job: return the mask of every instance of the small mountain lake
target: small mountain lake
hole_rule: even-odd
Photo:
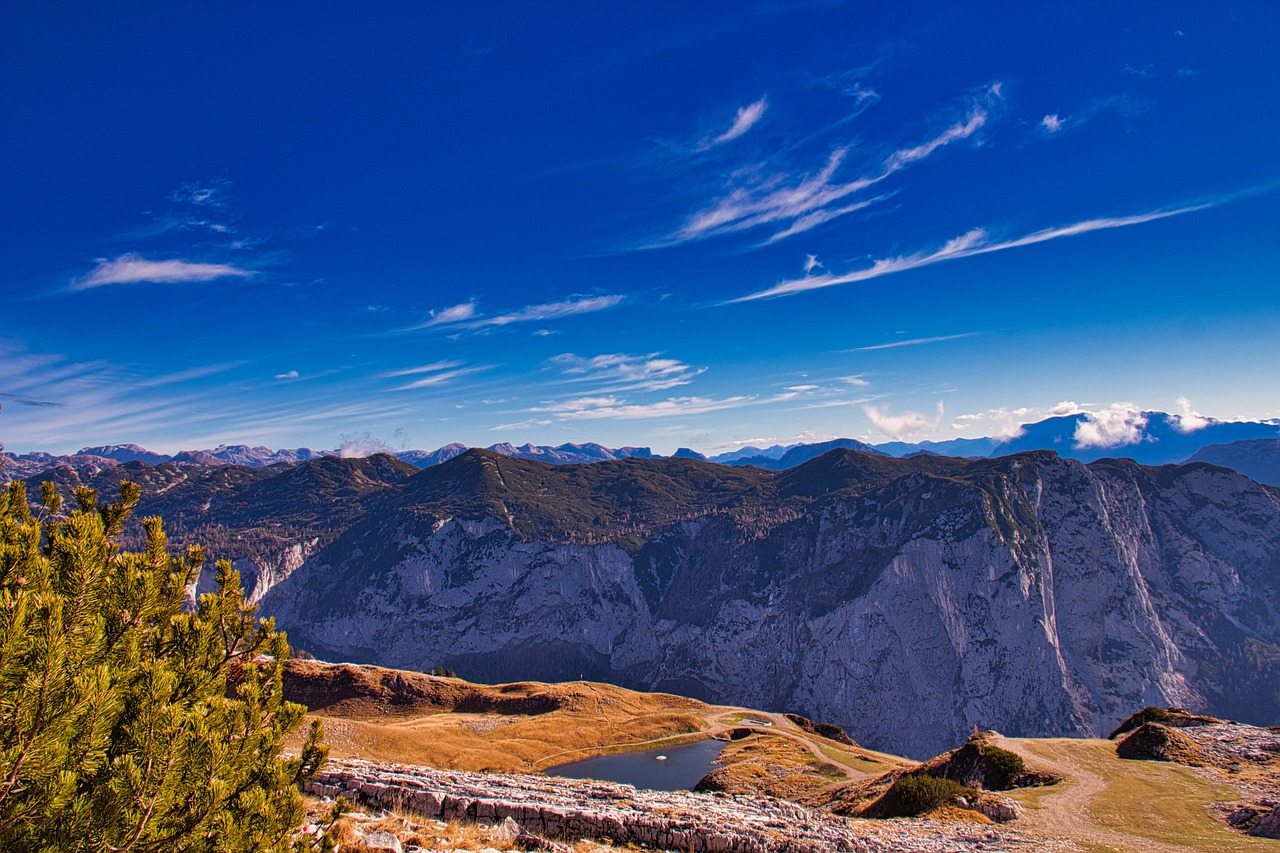
[[[662,749],[602,755],[547,768],[541,771],[548,775],[571,778],[611,781],[654,790],[690,790],[704,776],[714,768],[713,764],[725,745],[722,740],[708,739],[693,744]]]

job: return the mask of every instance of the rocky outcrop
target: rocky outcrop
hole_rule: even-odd
[[[960,748],[931,759],[913,771],[954,781],[966,787],[988,790],[1007,790],[1017,787],[1021,787],[1026,768],[1021,756],[992,744],[987,736],[980,734],[973,736]]]
[[[1117,755],[1122,758],[1136,760],[1170,761],[1195,766],[1203,766],[1205,762],[1204,757],[1194,740],[1173,728],[1157,723],[1145,723],[1122,738],[1116,746]]]
[[[1108,735],[1108,739],[1115,739],[1148,723],[1158,723],[1165,726],[1180,728],[1186,728],[1220,724],[1224,721],[1213,717],[1192,714],[1181,708],[1163,708],[1151,706],[1135,713],[1127,718],[1114,730]]]
[[[1280,674],[1280,503],[1277,492],[1231,472],[1202,465],[1150,468],[1112,459],[1086,465],[1041,452],[977,461],[925,457],[904,461],[840,450],[780,474],[679,460],[632,460],[558,469],[472,451],[413,477],[396,498],[372,510],[267,596],[263,604],[302,646],[321,656],[408,668],[447,666],[475,681],[592,679],[830,720],[868,747],[921,757],[945,751],[977,724],[1017,736],[1097,736],[1109,732],[1132,708],[1159,703],[1264,723],[1280,715],[1273,684]],[[646,503],[666,476],[685,489]],[[717,479],[720,471],[743,472],[740,484]]]
[[[1280,805],[1258,817],[1247,830],[1250,836],[1274,839],[1280,839]]]
[[[1259,727],[1231,721],[1188,721],[1181,709],[1170,709],[1174,720],[1182,720],[1183,728],[1149,722],[1133,730],[1117,744],[1117,752],[1124,758],[1172,761],[1196,767],[1197,772],[1234,789],[1236,796],[1209,804],[1209,811],[1230,826],[1249,835],[1280,839],[1280,727]]]
[[[977,832],[972,826],[919,820],[886,822],[849,820],[816,812],[773,798],[640,790],[627,785],[537,776],[464,773],[400,765],[386,767],[355,761],[331,762],[305,790],[318,796],[341,797],[385,809],[407,809],[425,817],[466,820],[495,824],[511,819],[529,839],[602,839],[622,844],[695,853],[890,853],[939,853],[953,851],[1005,849],[1002,844],[1029,844],[1008,829],[985,828]]]
[[[1022,813],[1021,807],[1011,798],[984,793],[966,803],[968,804],[964,806],[985,816],[996,823],[1004,823],[1018,819]]]
[[[859,746],[840,726],[832,724],[815,722],[798,714],[788,713],[784,716],[804,731],[850,746]]]

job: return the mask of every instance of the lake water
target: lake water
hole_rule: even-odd
[[[547,768],[543,772],[548,775],[571,778],[585,778],[617,782],[654,790],[690,790],[704,776],[714,768],[713,764],[725,745],[722,740],[708,739],[689,745],[660,750],[602,755]],[[665,760],[658,760],[658,756],[665,756]]]

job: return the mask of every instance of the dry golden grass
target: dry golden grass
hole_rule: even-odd
[[[527,772],[599,753],[667,745],[694,738],[709,727],[707,718],[718,709],[697,701],[673,695],[640,693],[604,684],[577,682],[563,684],[523,683],[493,686],[470,684],[460,680],[365,666],[335,665],[309,661],[289,661],[285,690],[291,699],[302,702],[324,722],[332,757],[419,764],[450,769],[498,772]]]
[[[927,813],[923,816],[938,821],[971,823],[980,824],[994,824],[992,820],[984,814],[971,810],[949,805],[944,805]]]
[[[850,748],[814,738],[815,744],[826,757],[836,763],[870,775],[879,775],[895,769],[903,769],[915,766],[916,762],[901,757],[859,748]]]
[[[1059,836],[1074,837],[1100,851],[1194,850],[1209,853],[1275,852],[1277,842],[1245,836],[1214,820],[1204,807],[1212,801],[1236,799],[1234,788],[1214,783],[1192,769],[1167,762],[1121,760],[1116,754],[1114,741],[1065,739],[1016,740],[1002,744],[1023,754],[1030,761],[1047,764],[1066,779],[1052,788],[1024,789],[1008,794],[1028,808],[1022,824]]]
[[[728,790],[752,790],[802,802],[835,784],[912,764],[904,759],[843,744],[801,729],[780,716],[746,709],[710,705],[676,695],[640,693],[605,684],[582,682],[551,684],[532,682],[492,686],[378,667],[291,660],[286,669],[286,695],[303,703],[324,723],[332,757],[486,772],[530,772],[595,755],[639,749],[668,748],[713,736],[726,737],[729,731],[752,720],[767,721],[773,728],[758,727],[755,735],[729,744],[718,760]]]
[[[799,743],[789,738],[771,733],[759,733],[726,743],[718,761],[722,766],[708,775],[702,784],[705,788],[733,793],[765,794],[799,802],[805,802],[834,783],[846,781],[848,775],[838,766],[825,762]]]

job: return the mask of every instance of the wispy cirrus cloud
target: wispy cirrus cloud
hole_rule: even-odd
[[[1134,116],[1151,108],[1147,101],[1127,95],[1120,94],[1092,99],[1069,114],[1055,113],[1046,114],[1037,125],[1041,135],[1054,136],[1078,129],[1102,113],[1110,111],[1126,116]]]
[[[722,133],[715,137],[703,141],[698,147],[702,150],[734,140],[742,136],[758,123],[763,116],[767,107],[767,99],[763,98],[738,109],[732,125]]]
[[[690,395],[669,397],[660,400],[640,402],[629,399],[618,393],[595,393],[559,400],[547,401],[524,412],[537,417],[551,417],[560,421],[589,420],[628,420],[678,418],[747,407],[777,406],[787,410],[812,409],[868,403],[867,396],[852,400],[839,397],[846,389],[809,384],[787,386],[776,392],[768,394],[738,394],[723,396]]]
[[[64,404],[51,401],[40,400],[13,393],[0,392],[0,400],[6,400],[21,406],[39,408],[59,407]]]
[[[912,346],[916,346],[962,339],[979,335],[982,332],[975,331],[949,335],[915,338],[853,348],[845,350],[841,352],[866,352]]]
[[[10,451],[39,450],[68,453],[87,443],[85,435],[100,443],[147,440],[147,436],[165,432],[199,421],[216,421],[224,412],[211,402],[204,391],[190,390],[179,379],[185,375],[209,375],[223,369],[222,364],[196,367],[165,376],[150,376],[104,360],[77,361],[58,354],[36,352],[15,341],[0,339],[0,399],[7,401],[0,416],[6,445]],[[177,382],[178,389],[167,388]]]
[[[212,281],[223,278],[250,278],[256,272],[230,264],[195,262],[177,259],[165,260],[152,260],[133,253],[127,253],[112,259],[98,258],[96,267],[87,274],[70,282],[68,290],[79,291],[114,285],[148,283],[198,283]]]
[[[734,396],[719,398],[695,396],[674,397],[650,403],[629,403],[615,396],[591,396],[562,401],[535,408],[529,411],[550,414],[561,420],[596,420],[607,419],[630,420],[690,416],[736,408],[759,403],[758,397],[750,396]]]
[[[843,168],[851,150],[847,145],[833,149],[819,170],[799,174],[764,167],[740,170],[735,173],[740,183],[710,204],[692,214],[676,231],[652,244],[650,248],[678,244],[770,226],[778,229],[760,244],[765,245],[808,230],[833,219],[864,208],[887,198],[888,194],[849,203],[846,199],[883,181],[892,175],[930,156],[939,149],[975,135],[991,118],[993,105],[1001,99],[1001,86],[997,83],[987,88],[968,108],[964,116],[923,142],[891,152],[868,174],[842,178]]]
[[[448,370],[462,366],[463,362],[452,360],[443,360],[421,365],[382,372],[378,375],[382,378],[397,378],[405,376],[433,373]]]
[[[1040,230],[1012,239],[994,241],[985,229],[976,228],[950,240],[938,249],[876,260],[868,267],[843,274],[825,273],[784,281],[763,290],[730,300],[726,304],[782,297],[839,285],[861,282],[946,261],[1015,248],[1098,231],[1135,225],[1206,209],[1217,205],[1220,200],[1122,217],[1098,218]]]
[[[589,297],[575,297],[555,302],[527,306],[519,310],[478,319],[471,324],[473,327],[500,326],[523,322],[554,320],[589,313],[607,310],[619,306],[625,299],[621,294]]]
[[[548,360],[548,366],[559,369],[567,382],[598,384],[598,392],[641,391],[656,392],[688,384],[705,371],[706,367],[695,367],[675,359],[660,357],[659,352],[642,355],[617,353],[599,355],[587,358],[571,353],[563,353]]]
[[[424,322],[410,327],[404,331],[415,331],[437,326],[458,324],[473,319],[477,313],[476,305],[473,300],[442,309],[429,311],[429,318]]]
[[[424,364],[378,374],[382,379],[397,379],[405,377],[420,377],[390,389],[390,391],[415,391],[420,388],[433,388],[451,383],[455,380],[488,370],[493,370],[493,364],[482,364],[463,366],[462,361],[434,361],[429,364]]]
[[[605,295],[601,296],[576,296],[554,302],[530,305],[517,310],[487,316],[480,313],[474,301],[431,312],[428,320],[400,331],[417,331],[429,328],[477,329],[496,326],[500,327],[523,322],[542,322],[611,309],[623,303],[626,298],[621,295]]]
[[[223,178],[214,177],[184,183],[170,195],[170,200],[176,203],[218,209],[226,208],[229,204],[231,187],[231,182]]]

